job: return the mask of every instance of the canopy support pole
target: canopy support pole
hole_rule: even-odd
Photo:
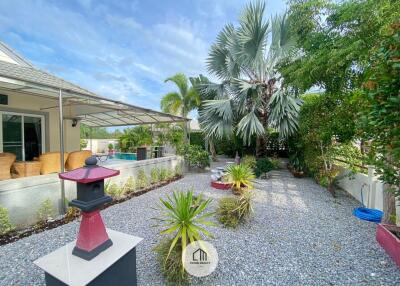
[[[65,172],[64,165],[64,134],[63,113],[63,96],[61,88],[59,91],[59,121],[59,127],[60,135],[59,133],[60,145],[60,168],[61,172]],[[61,210],[62,214],[66,214],[66,205],[65,188],[65,184],[63,179],[60,180],[61,188]]]

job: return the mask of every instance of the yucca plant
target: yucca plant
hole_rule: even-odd
[[[212,199],[203,199],[201,195],[197,197],[193,196],[193,191],[183,192],[176,192],[164,199],[160,198],[160,204],[158,207],[160,210],[160,216],[154,219],[158,221],[157,226],[163,227],[161,234],[168,235],[169,243],[162,241],[155,249],[163,263],[163,271],[168,279],[176,282],[184,280],[187,276],[183,268],[182,257],[183,250],[186,248],[187,244],[201,239],[203,236],[212,238],[212,234],[205,229],[204,226],[210,226],[214,224],[207,219],[214,213],[204,213]]]
[[[193,191],[183,192],[178,192],[174,191],[172,197],[167,195],[167,199],[160,198],[161,203],[159,207],[161,211],[161,217],[155,218],[164,229],[159,233],[164,234],[173,234],[174,236],[170,246],[169,253],[170,253],[177,243],[180,242],[182,249],[185,249],[187,244],[201,239],[201,235],[208,237],[213,237],[203,226],[209,226],[214,224],[206,219],[214,214],[212,213],[203,213],[212,200],[210,199],[203,199],[201,195],[195,198],[193,195]]]
[[[253,188],[253,181],[255,178],[254,172],[253,171],[248,165],[244,164],[241,164],[237,165],[232,165],[228,166],[227,170],[227,181],[232,184],[232,189],[235,194],[242,194],[245,189],[249,190]]]

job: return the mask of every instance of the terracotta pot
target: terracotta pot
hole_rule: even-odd
[[[304,176],[304,172],[302,171],[298,171],[292,170],[292,173],[294,177],[299,178],[303,178]]]
[[[392,231],[395,231],[400,232],[400,227],[399,227],[392,225],[382,224],[378,224],[377,226],[376,235],[376,239],[381,246],[387,253],[396,263],[400,268],[400,239],[393,234]]]

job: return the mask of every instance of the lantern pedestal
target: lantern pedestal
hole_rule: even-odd
[[[34,263],[45,271],[46,286],[67,285],[137,285],[136,270],[136,246],[143,239],[138,237],[107,229],[108,234],[113,243],[107,250],[102,252],[89,261],[72,254],[72,250],[74,249],[77,242],[73,241],[49,254],[38,259]]]

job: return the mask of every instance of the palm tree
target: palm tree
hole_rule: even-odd
[[[209,72],[220,79],[221,83],[210,83],[203,86],[202,93],[212,93],[216,94],[215,98],[204,102],[200,111],[200,123],[208,138],[218,138],[229,137],[236,134],[249,144],[252,138],[256,137],[258,157],[265,155],[266,130],[268,126],[278,129],[282,137],[286,137],[294,133],[299,125],[297,119],[301,101],[287,90],[281,86],[281,79],[276,70],[276,66],[279,60],[290,53],[295,43],[289,32],[289,25],[286,14],[273,17],[268,22],[264,20],[265,3],[261,2],[247,4],[240,17],[238,28],[231,24],[226,25],[219,34],[215,43],[211,48],[207,62]]]
[[[187,117],[188,113],[199,106],[200,102],[199,96],[196,90],[193,86],[189,87],[188,80],[186,76],[182,73],[178,73],[173,76],[165,80],[165,82],[173,82],[178,88],[179,92],[171,92],[166,94],[161,100],[161,109],[165,112],[186,117]],[[187,141],[188,127],[188,123],[185,123],[184,127],[185,139]]]

